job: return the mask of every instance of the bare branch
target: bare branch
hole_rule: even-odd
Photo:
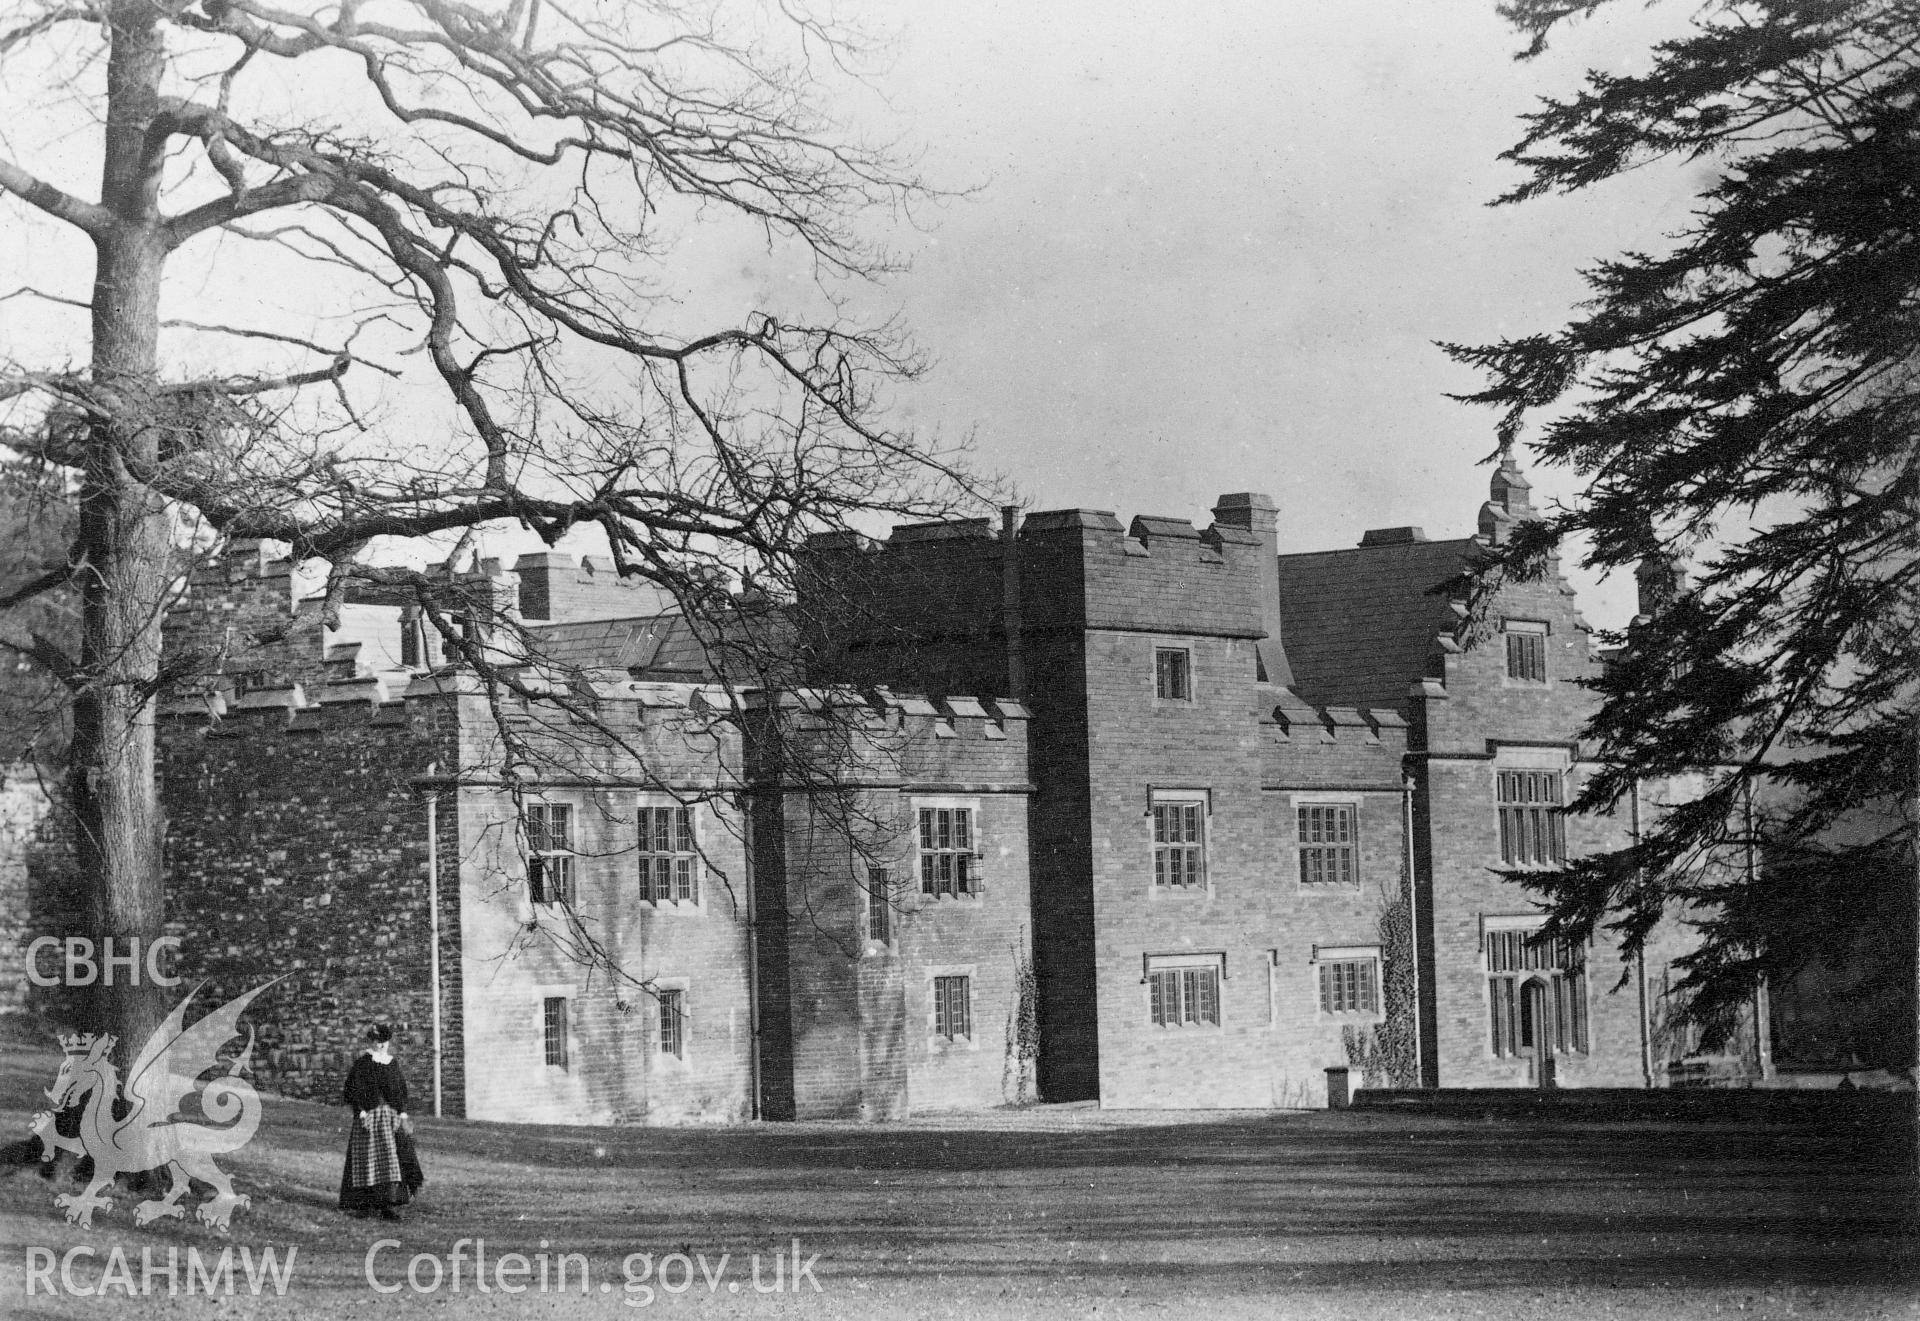
[[[88,5],[69,5],[50,10],[18,26],[0,33],[0,55],[4,55],[15,47],[35,38],[63,23],[74,22],[100,23],[104,17],[96,7]]]
[[[176,248],[197,234],[209,229],[221,227],[248,216],[322,200],[332,190],[333,181],[319,174],[298,174],[256,188],[236,189],[227,196],[191,209],[165,222],[169,246]],[[238,164],[232,164],[231,170],[238,172]]]
[[[910,378],[919,362],[890,325],[865,331],[780,308],[719,329],[684,325],[661,278],[675,227],[727,216],[827,277],[874,277],[893,268],[857,217],[926,192],[885,153],[838,140],[813,103],[810,62],[822,47],[838,56],[836,28],[789,12],[799,64],[772,55],[782,4],[733,38],[700,6],[514,0],[487,7],[448,0],[126,0],[106,32],[107,78],[60,63],[52,75],[97,114],[111,180],[94,208],[22,174],[8,190],[97,237],[116,297],[93,307],[94,355],[84,371],[0,374],[25,450],[84,470],[78,497],[95,529],[81,658],[74,669],[76,747],[150,799],[152,766],[114,741],[158,691],[194,675],[193,657],[161,659],[158,619],[168,606],[168,531],[272,539],[330,567],[321,616],[335,621],[363,590],[429,617],[450,661],[481,679],[506,746],[514,745],[505,705],[534,701],[622,756],[624,782],[659,785],[645,748],[594,724],[595,699],[496,655],[479,628],[483,610],[454,565],[492,524],[509,523],[554,544],[576,528],[603,534],[617,575],[649,582],[681,604],[701,645],[754,658],[759,677],[795,678],[780,632],[731,619],[730,581],[790,583],[807,534],[871,515],[942,517],[974,490],[950,457],[885,424],[873,380]],[[314,302],[286,322],[222,323],[215,312],[161,319],[191,262],[204,258],[219,278],[283,280],[290,263],[326,278],[286,284]],[[381,435],[364,366],[430,389],[450,415],[425,435]],[[100,891],[150,896],[161,866],[135,867],[141,849],[104,850],[140,811],[82,821]],[[375,538],[441,538],[461,540],[444,571],[361,564]],[[618,979],[618,961],[580,913],[529,936]],[[157,347],[179,330],[219,336],[217,365],[195,380],[171,380]],[[350,75],[326,82],[326,104],[299,103],[313,82],[284,72],[310,54]],[[226,233],[247,241],[216,253],[189,240]]]
[[[19,588],[0,596],[0,610],[4,610],[61,587],[72,581],[78,572],[78,565],[70,561],[49,571]]]
[[[163,395],[195,395],[209,392],[231,398],[237,398],[292,389],[340,380],[357,359],[342,351],[328,367],[270,377],[233,377],[197,380],[170,384],[163,389]]]
[[[113,222],[112,214],[104,208],[72,196],[34,176],[8,160],[0,159],[0,190],[18,197],[30,205],[53,217],[77,228],[95,238],[102,238],[110,232]]]
[[[0,302],[8,301],[16,297],[24,296],[37,298],[51,303],[91,311],[92,305],[89,301],[71,298],[46,292],[31,286],[19,286],[0,297]]]

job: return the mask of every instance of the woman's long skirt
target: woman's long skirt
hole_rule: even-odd
[[[384,1103],[368,1112],[369,1122],[363,1126],[356,1116],[353,1121],[341,1181],[339,1208],[346,1210],[390,1208],[406,1205],[424,1181],[411,1135],[398,1127],[396,1112]]]

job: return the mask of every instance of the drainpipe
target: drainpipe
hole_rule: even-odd
[[[431,998],[433,1115],[440,1118],[443,1110],[443,1076],[442,997],[440,967],[440,930],[437,833],[438,785],[430,782],[426,804],[427,855],[430,933],[429,964]],[[437,775],[437,762],[431,762],[426,770],[430,781]]]
[[[1755,989],[1755,1044],[1758,1065],[1762,1082],[1771,1082],[1775,1076],[1771,1038],[1770,989],[1763,973]],[[1750,778],[1744,785],[1743,805],[1745,833],[1745,877],[1748,893],[1753,894],[1757,883],[1757,869],[1755,849],[1756,828],[1753,798],[1753,784]]]
[[[744,884],[746,900],[747,973],[749,996],[750,1117],[755,1120],[761,1119],[761,1023],[760,1019],[754,818],[751,791],[741,794],[744,852]]]
[[[1643,1085],[1650,1091],[1654,1086],[1654,1065],[1645,956],[1643,948],[1636,955],[1635,963],[1639,1009],[1639,1024],[1643,1079]],[[1642,838],[1640,782],[1636,776],[1631,782],[1630,799],[1630,831],[1633,845],[1637,850]]]
[[[1420,985],[1416,865],[1414,842],[1414,821],[1413,798],[1415,786],[1414,778],[1409,774],[1403,777],[1403,850],[1406,870],[1409,919],[1410,954],[1413,972],[1413,998],[1412,1013],[1415,1072],[1414,1085],[1418,1087],[1424,1085],[1421,1031],[1422,1007]]]

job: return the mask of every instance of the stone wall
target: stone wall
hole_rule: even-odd
[[[1349,1030],[1376,1025],[1321,1013],[1313,955],[1317,946],[1377,946],[1382,911],[1401,898],[1405,838],[1400,781],[1405,725],[1394,713],[1316,712],[1257,680],[1262,668],[1285,674],[1281,651],[1263,668],[1255,647],[1278,639],[1272,597],[1276,571],[1264,497],[1227,497],[1250,525],[1198,529],[1183,520],[1142,516],[1126,527],[1106,511],[1068,510],[1028,515],[1013,541],[992,538],[984,521],[901,528],[880,547],[836,539],[819,545],[812,590],[801,606],[831,636],[818,655],[830,674],[942,692],[944,683],[1020,681],[1032,718],[1030,837],[1042,1095],[1055,1101],[1096,1095],[1108,1106],[1313,1104],[1323,1094],[1325,1065],[1346,1062]],[[1296,815],[1301,795],[1351,804],[1360,816],[1361,882],[1333,893],[1299,884]],[[1224,973],[1219,1026],[1197,1031],[1154,1026],[1147,1001],[1146,960],[1198,954],[1215,957]],[[1154,886],[1151,802],[1155,791],[1197,794],[1207,802],[1207,885],[1174,893]],[[1165,646],[1188,652],[1193,693],[1182,701],[1156,698],[1155,650]],[[1290,701],[1292,728],[1274,713]]]
[[[898,529],[884,545],[824,539],[805,565],[796,618],[821,681],[874,686],[787,693],[780,701],[596,672],[571,691],[598,713],[586,722],[540,700],[489,708],[472,679],[419,678],[402,700],[291,600],[288,572],[252,551],[198,577],[168,639],[228,657],[245,642],[248,685],[180,704],[165,737],[171,865],[184,878],[188,965],[236,984],[270,965],[295,971],[266,1061],[285,1087],[321,1095],[366,1016],[397,1018],[417,1039],[427,997],[426,794],[436,794],[442,1061],[449,1110],[486,1118],[564,1122],[700,1122],[762,1116],[896,1116],[912,1110],[991,1105],[1024,1095],[1016,1024],[1037,1012],[1041,1095],[1121,1106],[1320,1105],[1326,1066],[1349,1063],[1404,1084],[1416,963],[1427,1084],[1525,1086],[1529,1064],[1491,1051],[1485,930],[1534,911],[1524,890],[1501,877],[1494,777],[1503,766],[1563,768],[1568,799],[1589,769],[1575,740],[1592,698],[1577,682],[1597,665],[1568,588],[1556,578],[1505,589],[1484,628],[1437,637],[1406,713],[1308,705],[1268,676],[1286,677],[1269,501],[1224,496],[1215,527],[1076,509],[1031,515],[1012,538],[977,520]],[[1618,952],[1603,940],[1587,953],[1588,1048],[1559,1062],[1563,1085],[1635,1085],[1645,1078],[1639,984],[1613,994]],[[638,888],[638,811],[675,803],[697,813],[700,897],[661,902]],[[932,803],[974,812],[983,892],[931,897],[918,888],[915,811]],[[573,905],[536,903],[529,894],[525,810],[536,802],[573,809]],[[551,555],[519,565],[529,613],[610,610],[632,593]],[[1298,814],[1311,805],[1348,807],[1356,824],[1356,879],[1336,886],[1302,880]],[[1204,805],[1204,883],[1157,885],[1152,807],[1173,798]],[[1149,973],[1203,965],[1219,973],[1218,1022],[1169,1026],[1153,1021]],[[1547,682],[1510,681],[1498,628],[1509,617],[1546,627]],[[1322,1000],[1319,966],[1334,958],[1377,965],[1372,1010],[1336,1010]],[[937,977],[967,977],[972,1019],[963,1041],[934,1031]],[[1605,816],[1568,821],[1571,853],[1619,847],[1627,824]],[[869,868],[889,875],[890,937],[871,939]],[[1158,693],[1156,652],[1184,655],[1190,691]],[[684,1005],[679,1044],[666,1049],[660,995]],[[1022,968],[1031,953],[1037,1006],[1022,1004]],[[549,1033],[548,1002],[565,1002],[565,1032]]]
[[[430,1113],[433,1042],[426,784],[432,769],[451,770],[455,735],[450,704],[432,695],[382,702],[373,690],[294,707],[292,690],[277,690],[282,704],[261,704],[208,716],[195,704],[162,713],[158,775],[166,819],[167,929],[180,938],[179,973],[217,1003],[276,977],[286,978],[262,999],[255,1065],[260,1083],[289,1095],[332,1101],[369,1022],[392,1023],[418,1110]],[[460,1114],[463,1073],[458,1037],[442,1021],[443,1096],[447,1113]],[[443,1004],[457,1001],[457,982],[442,981]]]
[[[771,1112],[814,1114],[885,1115],[1001,1102],[1018,964],[1027,957],[1026,714],[1019,706],[893,701],[875,709],[843,694],[817,737],[859,736],[817,763],[835,783],[757,785],[744,775],[737,700],[716,689],[604,679],[593,692],[598,723],[579,721],[537,702],[507,705],[508,745],[475,681],[450,675],[414,680],[403,697],[384,701],[381,681],[255,689],[228,708],[220,695],[179,702],[164,714],[160,771],[168,816],[169,931],[183,939],[179,971],[221,999],[285,973],[263,1004],[256,1072],[265,1087],[331,1100],[368,1021],[393,1022],[420,1112],[432,1105],[436,911],[441,1094],[445,1113],[528,1122],[667,1123],[739,1120],[753,1113],[755,1019],[778,1020],[763,1046]],[[935,901],[915,888],[914,806],[958,797],[974,803],[985,893]],[[639,809],[684,806],[694,812],[699,893],[665,900],[640,889]],[[768,881],[783,898],[760,922],[781,936],[762,947],[784,964],[754,1005],[746,807],[765,798],[783,813]],[[892,942],[867,948],[865,858],[848,852],[838,787],[862,801],[861,817],[894,824],[880,857],[898,879]],[[525,810],[532,804],[570,807],[570,902],[537,902],[530,890]],[[933,976],[971,976],[972,1030],[950,1043],[927,1027]],[[663,995],[680,997],[679,1039],[663,1031]],[[548,1002],[565,1002],[563,1029],[549,1032]],[[781,709],[770,718],[806,722],[814,711]]]
[[[1007,1086],[1010,1025],[1018,1020],[1017,967],[1030,954],[1027,813],[1027,716],[1019,704],[952,698],[941,706],[911,698],[885,700],[864,732],[845,794],[784,791],[762,818],[780,833],[781,847],[762,849],[760,926],[763,956],[779,951],[762,985],[763,1075],[778,1116],[891,1118],[912,1111],[982,1107],[1023,1098]],[[923,807],[965,808],[972,813],[975,882],[966,894],[927,894],[920,884],[916,813]],[[937,977],[967,977],[970,1030],[950,1038],[936,1032],[932,996]],[[888,906],[887,940],[873,939],[869,918],[875,904]]]
[[[465,991],[462,1019],[467,1052],[491,1064],[469,1082],[469,1112],[479,1118],[548,1123],[664,1123],[729,1121],[749,1117],[751,1033],[743,856],[738,813],[715,789],[709,768],[663,766],[653,786],[608,789],[560,781],[540,785],[525,800],[574,808],[573,903],[533,903],[526,888],[526,851],[515,827],[517,805],[500,790],[468,789],[462,795],[460,877]],[[661,903],[641,896],[637,874],[638,808],[689,805],[700,847],[698,897]],[[544,1005],[549,999],[566,1001],[566,1040],[557,1057],[549,1053]],[[662,993],[678,992],[683,1013],[677,1050],[662,1034]],[[604,963],[581,954],[589,941],[604,952]]]
[[[1018,1051],[1019,968],[1032,955],[1028,760],[1029,718],[1023,707],[1005,699],[984,704],[951,697],[934,719],[902,717],[910,737],[902,749],[901,823],[909,833],[895,869],[898,900],[894,961],[902,981],[909,1104],[913,1111],[980,1108],[1026,1100],[1012,1081],[1010,1062]],[[927,895],[917,878],[917,852],[912,835],[919,807],[966,806],[973,812],[977,886],[972,896]],[[969,981],[971,1031],[965,1042],[935,1034],[934,981],[939,976],[965,976]]]
[[[1381,909],[1399,894],[1404,843],[1398,777],[1405,733],[1396,716],[1348,713],[1349,724],[1289,701],[1290,722],[1255,716],[1261,692],[1278,707],[1291,694],[1255,686],[1252,645],[1245,639],[1102,632],[1088,638],[1089,724],[1096,730],[1090,763],[1102,1102],[1103,1106],[1297,1106],[1323,1103],[1325,1066],[1346,1063],[1345,1031],[1373,1027],[1379,1014],[1327,1014],[1320,1005],[1316,950],[1377,947]],[[1147,974],[1163,959],[1217,953],[1224,973],[1218,1027],[1163,1027],[1152,1022]],[[1303,885],[1298,868],[1297,808],[1303,803],[1345,803],[1357,816],[1358,868],[1353,885]],[[1156,885],[1151,803],[1169,794],[1205,803],[1205,884],[1186,888]],[[1194,698],[1188,703],[1153,699],[1153,650],[1172,641],[1184,642],[1193,656]]]
[[[1561,772],[1564,801],[1571,802],[1593,769],[1576,737],[1597,701],[1579,682],[1599,673],[1590,633],[1564,580],[1552,573],[1539,582],[1506,585],[1488,606],[1480,626],[1439,641],[1441,677],[1418,686],[1411,713],[1416,739],[1417,810],[1422,894],[1423,979],[1430,988],[1426,1026],[1427,1082],[1449,1087],[1529,1086],[1538,1078],[1528,1058],[1498,1056],[1493,1045],[1485,936],[1489,923],[1520,922],[1538,912],[1538,904],[1521,886],[1503,877],[1496,780],[1500,769],[1547,769]],[[1665,1049],[1648,1041],[1640,967],[1623,965],[1617,940],[1603,929],[1585,951],[1588,1048],[1556,1058],[1556,1082],[1562,1086],[1642,1086],[1664,1082]],[[1616,813],[1566,816],[1566,849],[1569,857],[1621,849],[1631,842],[1631,810],[1624,804]],[[1547,682],[1521,682],[1509,677],[1501,626],[1504,620],[1538,621],[1547,627]],[[1688,945],[1684,929],[1669,923],[1651,941],[1646,975],[1657,987],[1669,960]]]
[[[201,678],[204,687],[217,675],[231,688],[296,682],[315,687],[325,677],[325,639],[317,603],[298,604],[294,562],[273,555],[267,542],[236,541],[217,559],[199,566],[189,575],[185,592],[166,615],[163,644],[171,664]]]
[[[608,676],[593,689],[597,726],[538,702],[509,702],[501,711],[515,740],[516,784],[500,778],[510,754],[475,683],[457,679],[462,728],[457,869],[462,945],[462,1032],[468,1056],[494,1064],[468,1080],[468,1111],[477,1118],[554,1123],[666,1123],[735,1121],[752,1113],[746,834],[739,804],[741,751],[730,698],[692,685],[631,683]],[[640,809],[684,807],[693,812],[695,895],[659,900],[640,889]],[[529,839],[519,822],[534,805],[570,808],[572,903],[535,902],[529,883]],[[679,993],[680,1041],[662,1032],[662,993]],[[564,1001],[564,1040],[548,1041],[547,1001]]]

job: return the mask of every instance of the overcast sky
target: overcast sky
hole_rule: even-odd
[[[904,421],[951,439],[972,435],[980,468],[1004,476],[1030,508],[1080,506],[1205,520],[1219,493],[1260,489],[1279,499],[1283,551],[1354,545],[1366,528],[1416,523],[1436,538],[1470,533],[1486,487],[1493,416],[1444,397],[1478,384],[1433,345],[1555,329],[1580,295],[1579,267],[1626,248],[1652,248],[1685,222],[1698,171],[1648,171],[1586,195],[1489,210],[1485,203],[1520,177],[1495,157],[1519,137],[1519,117],[1545,93],[1571,93],[1586,67],[1644,67],[1655,26],[1684,19],[1686,6],[1627,6],[1566,32],[1544,58],[1514,62],[1520,39],[1494,16],[1494,0],[1339,0],[842,0],[891,43],[864,88],[845,89],[833,108],[854,133],[903,142],[930,183],[962,195],[885,234],[913,268],[884,287],[857,292],[852,311],[865,318],[901,313],[935,368],[900,400]],[[722,326],[793,300],[806,276],[760,245],[674,252],[685,299]],[[23,224],[9,233],[10,287],[33,279],[83,299],[92,259],[77,234]],[[98,166],[60,145],[93,137],[36,104],[32,116],[56,182],[87,193]],[[47,331],[17,302],[0,306],[0,340],[50,341],[84,329],[83,313],[41,308]],[[1632,584],[1576,578],[1593,622],[1616,627],[1632,614]],[[242,293],[250,314],[278,325],[301,315],[289,290],[251,276]],[[1528,465],[1540,497],[1572,494],[1571,478]],[[191,278],[169,284],[170,307],[201,289]]]
[[[1638,6],[1570,30],[1544,58],[1516,64],[1517,37],[1494,16],[1492,0],[1246,0],[1182,5],[1123,0],[919,2],[887,6],[898,58],[878,82],[937,182],[981,188],[943,211],[932,234],[903,236],[916,264],[893,290],[938,366],[908,402],[917,424],[975,434],[981,466],[1007,474],[1036,509],[1073,505],[1205,519],[1218,493],[1255,488],[1279,499],[1283,551],[1354,545],[1365,528],[1416,523],[1436,537],[1469,534],[1487,486],[1492,414],[1444,398],[1477,384],[1432,345],[1555,328],[1580,294],[1578,268],[1622,248],[1653,245],[1686,220],[1692,181],[1681,171],[1642,176],[1590,195],[1491,209],[1484,204],[1520,176],[1495,158],[1518,139],[1519,116],[1546,92],[1571,92],[1585,67],[1644,67],[1655,20]],[[1583,594],[1595,623],[1619,625],[1633,612],[1630,582]],[[1571,494],[1571,479],[1529,466],[1539,494]]]

